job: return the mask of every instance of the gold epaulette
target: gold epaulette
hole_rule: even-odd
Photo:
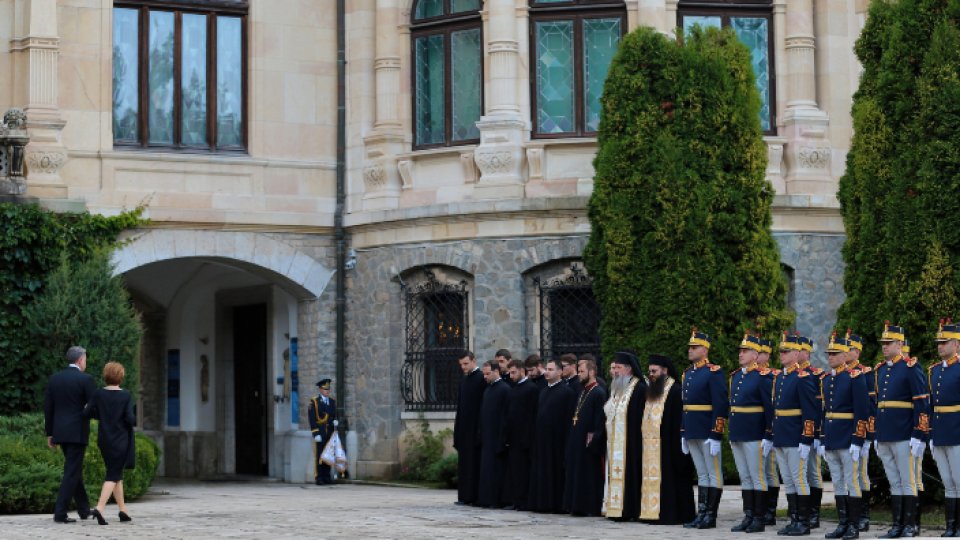
[[[769,368],[761,368],[759,371],[759,372],[762,376],[766,376],[772,373],[774,371]]]
[[[721,370],[721,366],[712,364],[708,364],[710,371],[715,372]]]
[[[906,361],[906,365],[909,367],[913,367],[917,364],[917,360],[915,357]]]
[[[776,369],[772,369],[772,373],[776,376],[778,376],[782,374],[782,370]]]
[[[862,374],[862,371],[858,369],[851,369],[853,370],[848,370],[851,379],[855,378],[861,374]]]
[[[869,373],[874,369],[866,365],[861,365],[856,369],[858,369],[864,373]]]
[[[820,375],[826,373],[825,371],[820,368],[819,368],[811,366],[808,368],[813,374],[818,375]]]
[[[878,369],[883,365],[885,361],[883,359],[875,364],[874,369]]]
[[[798,370],[797,375],[802,378],[807,376],[811,374],[810,373],[804,370]]]

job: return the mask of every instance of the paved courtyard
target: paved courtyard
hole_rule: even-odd
[[[259,481],[241,482],[192,482],[161,479],[146,496],[129,506],[133,523],[119,523],[115,505],[107,506],[108,526],[98,526],[93,519],[72,524],[55,524],[51,515],[0,516],[0,535],[3,539],[40,538],[166,538],[187,539],[210,538],[524,538],[617,538],[634,537],[685,538],[745,538],[742,534],[730,533],[729,529],[740,514],[739,491],[725,491],[719,529],[693,532],[679,527],[653,526],[635,523],[615,523],[601,518],[581,518],[510,511],[494,511],[454,505],[456,491],[418,489],[377,485],[344,484],[335,486],[308,486]],[[768,529],[767,533],[752,536],[777,536]],[[821,537],[826,531],[822,527],[814,537]]]

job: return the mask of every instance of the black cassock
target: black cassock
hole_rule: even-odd
[[[505,502],[523,511],[528,508],[528,493],[530,481],[531,451],[533,444],[533,428],[535,424],[540,390],[533,381],[525,379],[511,389],[509,397],[504,427],[508,456],[508,471],[506,481],[506,489]]]
[[[682,397],[680,384],[677,380],[671,387],[666,400],[660,427],[661,443],[661,481],[660,518],[656,524],[674,525],[692,521],[695,515],[695,505],[693,491],[693,465],[691,457],[682,453],[681,444],[681,427],[683,411]]]
[[[573,390],[575,395],[579,396],[582,389],[582,385],[580,381],[579,382],[579,377],[575,375],[569,378],[564,380],[564,381],[568,386],[572,390]]]
[[[642,422],[646,401],[646,383],[640,379],[631,395],[627,411],[627,436],[625,456],[624,487],[625,485],[622,516],[618,520],[629,520],[638,519],[640,512],[640,504],[642,473]]]
[[[606,449],[604,404],[608,398],[605,389],[595,383],[590,389],[584,389],[578,397],[575,412],[576,424],[571,420],[570,432],[567,439],[564,502],[564,510],[576,515],[599,516],[602,506],[604,483],[604,462]],[[588,445],[587,440],[590,433],[593,434]]]
[[[480,411],[479,432],[481,442],[479,487],[477,502],[478,506],[498,508],[502,506],[503,482],[506,472],[507,459],[503,428],[510,391],[510,387],[502,379],[498,379],[484,390]]]
[[[565,466],[566,441],[577,397],[567,384],[561,381],[540,391],[536,421],[533,427],[535,440],[533,450],[529,499],[529,510],[547,513],[555,513],[563,511],[564,470]]]
[[[480,440],[478,436],[478,425],[482,396],[487,385],[479,368],[472,372],[461,379],[458,398],[458,404],[454,427],[453,444],[458,453],[458,501],[468,504],[474,504],[477,499],[480,468]]]
[[[529,379],[541,390],[547,387],[547,383],[545,377],[541,375],[541,376],[536,377]]]

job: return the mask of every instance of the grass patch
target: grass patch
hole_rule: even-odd
[[[924,509],[921,515],[921,527],[924,529],[945,529],[945,517],[941,508],[930,507]],[[874,526],[878,526],[889,527],[892,522],[889,506],[885,505],[881,506],[876,506],[871,509],[871,532]],[[828,521],[837,522],[837,511],[834,505],[827,505],[822,505],[820,514],[821,522]],[[778,519],[787,519],[787,509],[778,509],[777,513]]]

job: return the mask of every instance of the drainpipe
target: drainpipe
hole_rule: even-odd
[[[337,131],[336,154],[336,201],[334,221],[334,232],[336,247],[336,292],[336,344],[335,348],[336,378],[337,416],[340,420],[338,428],[342,443],[346,443],[345,435],[348,430],[348,422],[345,413],[345,356],[345,319],[346,297],[345,272],[346,254],[346,234],[343,222],[345,209],[346,173],[345,169],[346,147],[345,67],[346,63],[345,52],[345,0],[337,0],[336,9],[337,43]]]

